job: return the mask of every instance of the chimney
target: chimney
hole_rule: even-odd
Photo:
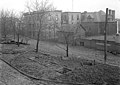
[[[115,20],[115,10],[112,10],[112,20]]]
[[[109,15],[112,15],[112,11],[113,10],[109,9]]]

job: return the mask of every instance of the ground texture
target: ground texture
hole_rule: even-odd
[[[31,42],[30,41],[30,45],[20,45],[20,47],[17,47],[17,45],[9,44],[11,45],[5,44],[2,47],[1,54],[2,52],[2,54],[1,58],[17,69],[21,72],[32,77],[36,79],[33,79],[29,78],[29,77],[22,74],[22,76],[20,73],[1,61],[2,62],[1,77],[1,81],[7,84],[4,85],[35,85],[39,84],[44,85],[81,85],[79,84],[88,85],[88,84],[95,85],[102,85],[106,83],[109,85],[120,85],[120,75],[119,62],[115,63],[116,64],[112,63],[112,65],[116,65],[118,66],[113,66],[105,64],[99,63],[97,62],[97,58],[93,57],[95,52],[97,52],[99,55],[102,63],[102,58],[100,55],[103,55],[102,52],[88,49],[81,47],[83,48],[78,48],[70,47],[70,57],[68,58],[64,57],[65,52],[53,43],[41,42],[40,43],[39,47],[40,49],[38,53],[35,53],[34,49],[35,43],[35,41]],[[112,58],[111,61],[112,62],[116,61]],[[59,45],[64,47],[64,45],[59,44]],[[96,62],[92,61],[96,59]],[[112,57],[110,54],[108,55],[111,57]],[[110,59],[109,62],[107,63],[110,63]],[[117,58],[116,55],[115,58]],[[78,51],[79,49],[79,53]]]

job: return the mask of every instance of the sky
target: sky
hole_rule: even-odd
[[[102,10],[105,11],[107,7],[108,8],[114,10],[115,10],[116,16],[116,18],[120,18],[120,0],[73,0],[73,7],[72,4],[72,0],[49,0],[51,4],[52,2],[54,6],[59,10],[67,11],[82,12],[86,11],[91,12]],[[26,3],[30,1],[35,1],[33,0],[0,0],[0,9],[4,9],[13,10],[19,13],[19,12],[24,11],[26,10],[26,6],[25,8]]]

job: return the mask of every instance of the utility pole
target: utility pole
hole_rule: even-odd
[[[108,8],[106,8],[106,18],[105,23],[104,36],[104,63],[106,63],[107,57],[107,31],[106,33],[107,29],[108,15]]]
[[[117,35],[119,32],[119,26],[118,21],[116,21],[117,23]]]

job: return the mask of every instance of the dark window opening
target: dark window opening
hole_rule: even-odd
[[[73,15],[71,16],[72,20],[74,20]]]
[[[84,42],[80,42],[80,46],[84,46]]]
[[[77,15],[77,20],[79,20],[79,15]]]

